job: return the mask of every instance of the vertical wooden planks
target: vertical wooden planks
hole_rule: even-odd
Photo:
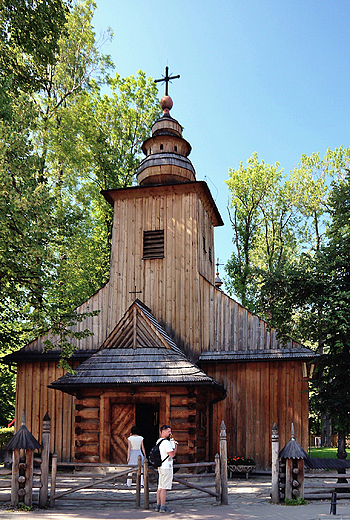
[[[24,392],[25,390],[25,406],[26,422],[26,426],[30,432],[32,430],[33,420],[32,421],[33,405],[33,369],[34,363],[29,361],[26,365],[26,374]]]
[[[21,425],[20,422],[22,413],[25,408],[25,391],[26,369],[26,364],[20,362],[17,367],[16,391],[16,400],[15,423],[15,431],[18,431]]]
[[[41,371],[41,363],[33,363],[33,380],[32,384],[33,392],[32,417],[32,421],[31,430],[32,435],[41,443],[39,435],[42,423],[42,420],[40,416],[40,393]]]
[[[63,393],[60,391],[56,393],[56,407],[55,411],[56,419],[56,430],[57,442],[59,450],[62,457],[63,449],[63,437],[64,433],[63,426],[63,415],[64,411],[63,406]],[[64,374],[64,370],[56,366],[55,369],[55,379],[57,379]]]
[[[260,439],[262,458],[266,471],[270,465],[266,462],[271,460],[271,452],[270,431],[273,424],[270,411],[271,396],[270,377],[270,362],[262,362],[264,363],[259,363],[261,375],[260,382],[260,396],[262,415],[260,427]]]

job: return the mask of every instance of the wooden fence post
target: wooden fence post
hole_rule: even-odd
[[[34,454],[34,450],[30,449],[26,449],[26,453],[25,481],[24,492],[25,490],[24,499],[24,504],[30,507],[32,506],[32,498],[33,476]]]
[[[220,446],[221,484],[221,503],[227,506],[228,502],[228,485],[227,462],[227,447],[226,426],[223,420],[220,427]]]
[[[50,507],[54,507],[55,502],[55,498],[54,498],[56,490],[56,486],[57,466],[57,453],[53,453],[52,456],[52,465],[51,476],[50,497]]]
[[[295,498],[292,496],[293,484],[292,482],[293,478],[293,459],[289,458],[287,458],[285,462],[286,463],[285,470],[286,477],[285,488],[285,497],[286,499],[290,499]]]
[[[143,468],[144,488],[144,509],[149,509],[149,483],[148,466],[148,462],[147,458],[145,458],[143,464]]]
[[[215,490],[217,494],[216,501],[220,501],[220,494],[221,490],[220,481],[220,458],[219,454],[216,454],[215,457]]]
[[[14,507],[18,505],[19,497],[18,499],[19,483],[19,471],[20,455],[20,451],[19,449],[15,449],[13,450],[12,461],[12,469],[11,492],[11,506]]]
[[[304,459],[307,458],[307,454],[304,450],[298,443],[295,438],[293,422],[291,428],[291,439],[281,451],[279,456],[285,463],[285,499],[304,498]]]
[[[136,475],[136,496],[135,503],[137,507],[140,507],[140,500],[141,480],[141,476],[142,458],[140,454],[138,457],[138,461],[137,463],[138,467]]]
[[[46,413],[43,420],[42,441],[43,448],[41,452],[41,487],[39,491],[39,507],[43,508],[46,506],[48,497],[48,488],[49,466],[49,456],[50,438],[50,434],[51,422],[48,413]]]
[[[297,463],[297,467],[296,470],[298,471],[293,470],[297,476],[297,480],[299,485],[298,494],[295,496],[301,499],[304,499],[304,471],[305,473],[304,465],[305,467],[304,459],[298,459]]]
[[[272,429],[272,435],[271,439],[272,443],[272,480],[271,501],[276,504],[279,503],[280,498],[279,495],[279,439],[278,428],[275,422]]]

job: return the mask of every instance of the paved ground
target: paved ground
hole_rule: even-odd
[[[243,479],[229,480],[229,506],[218,505],[212,497],[199,498],[193,491],[186,499],[179,501],[169,501],[168,505],[173,506],[176,512],[169,517],[179,520],[262,520],[268,519],[285,520],[330,520],[335,519],[350,520],[350,500],[340,500],[337,504],[337,516],[330,515],[330,501],[315,501],[303,506],[295,506],[275,505],[270,503],[270,477],[253,476],[247,481]],[[148,520],[167,516],[151,510],[138,509],[130,501],[123,503],[122,501],[112,502],[101,492],[99,502],[89,500],[87,490],[83,500],[57,500],[55,509],[26,512],[7,511],[4,504],[0,510],[0,519],[9,520],[16,520],[20,517],[27,519],[52,520],[105,520],[109,519],[122,520]],[[119,497],[126,496],[124,492]]]

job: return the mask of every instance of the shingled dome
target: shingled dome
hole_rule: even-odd
[[[279,458],[286,459],[307,459],[308,457],[307,453],[305,451],[295,439],[294,434],[294,427],[292,424],[292,431],[291,438],[290,440],[280,452],[279,454]]]
[[[29,431],[25,425],[22,425],[13,437],[6,445],[4,448],[5,451],[12,451],[16,449],[18,450],[22,449],[26,450],[30,450],[41,449],[42,446]]]

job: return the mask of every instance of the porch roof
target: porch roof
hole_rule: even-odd
[[[156,385],[212,385],[223,391],[221,385],[188,359],[157,321],[148,308],[137,299],[130,307],[121,320],[97,352],[75,369],[75,374],[67,374],[47,386],[51,388],[60,389],[69,393],[73,393],[82,387],[106,387],[125,385],[139,386],[147,384]]]

